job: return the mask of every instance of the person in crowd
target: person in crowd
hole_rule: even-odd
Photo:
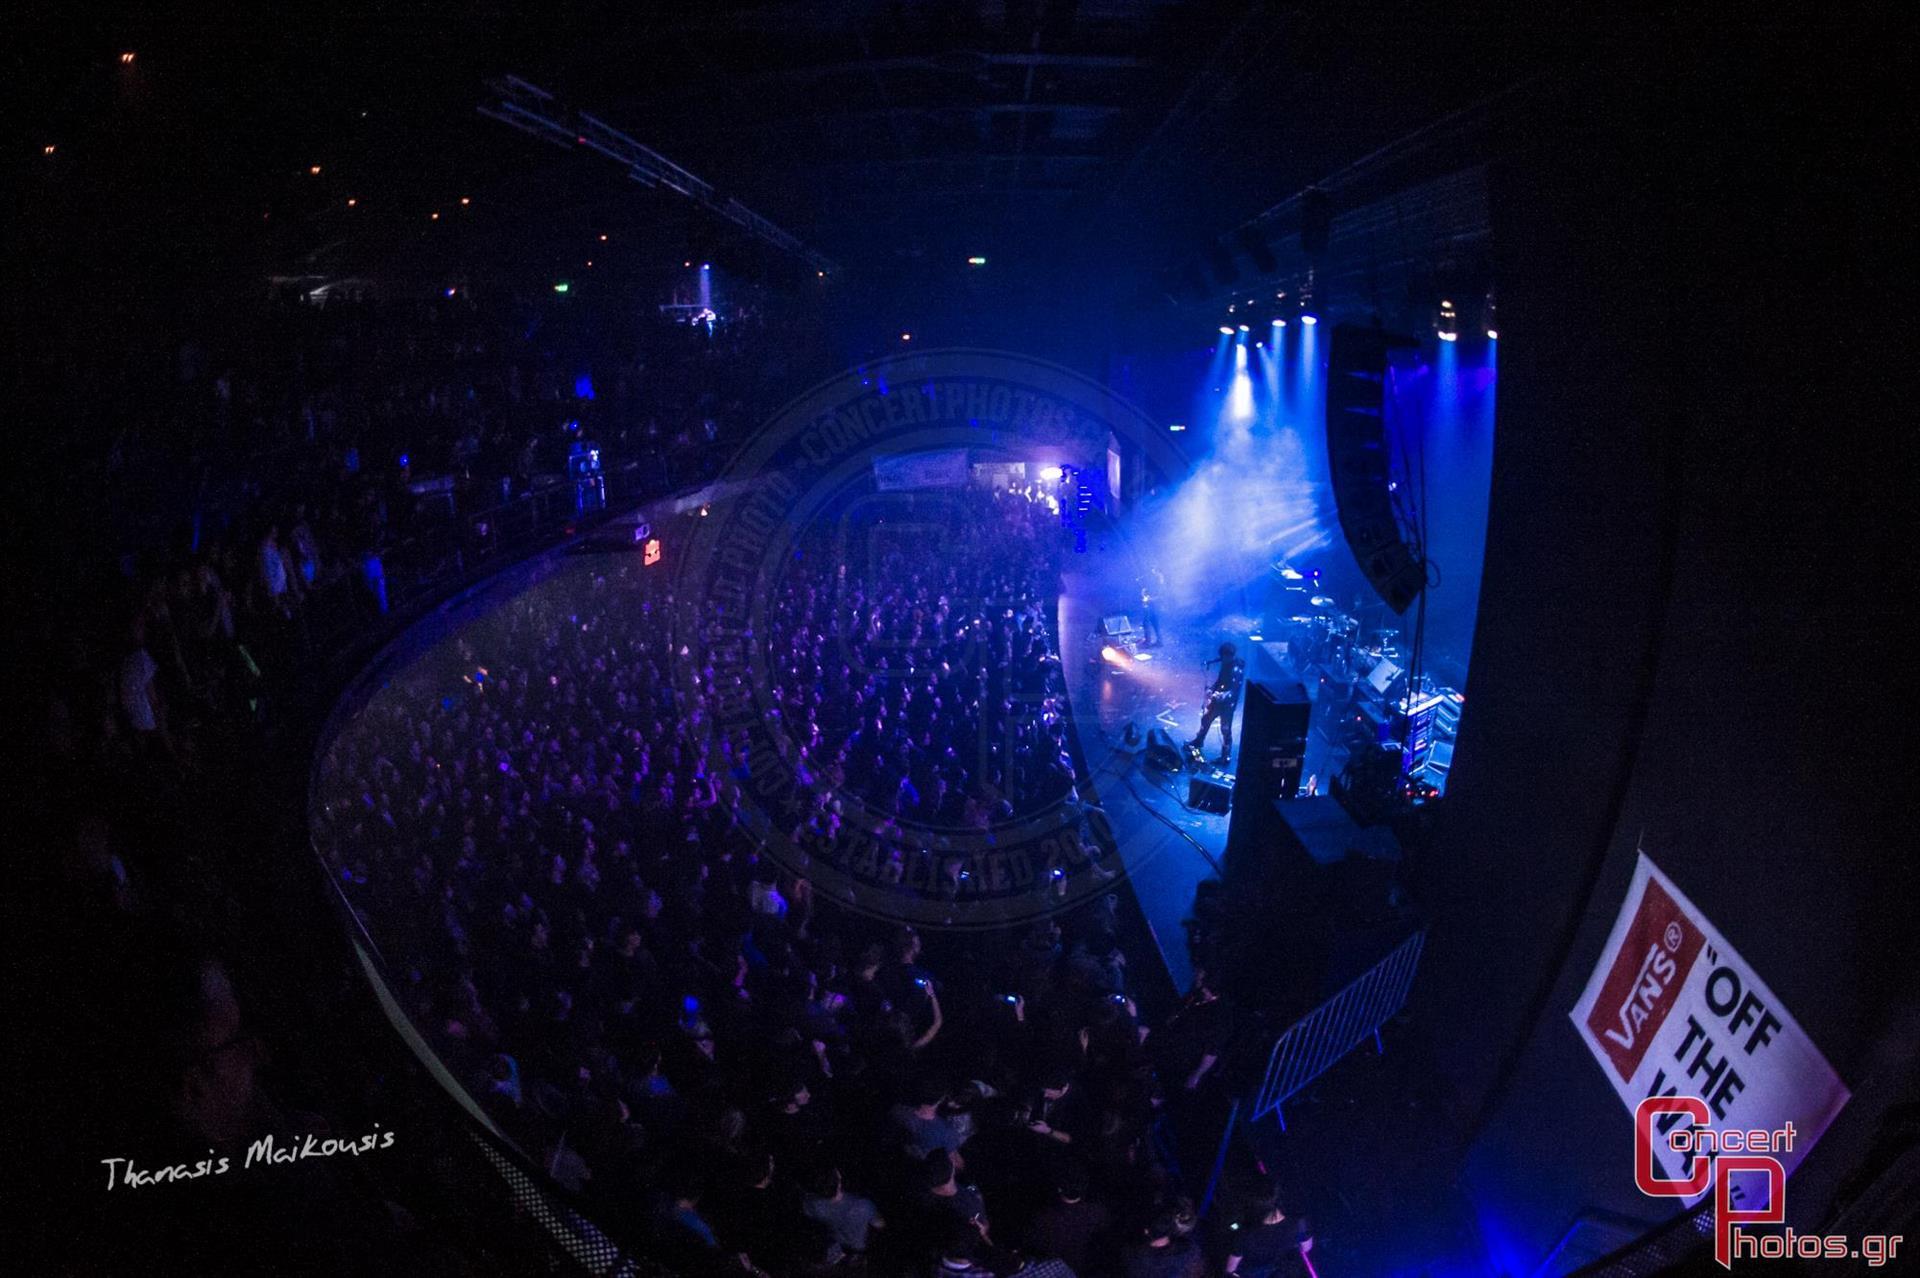
[[[1203,1278],[1207,1269],[1203,1253],[1190,1237],[1183,1235],[1173,1211],[1163,1210],[1155,1215],[1135,1242],[1125,1248],[1121,1256],[1120,1272],[1126,1278]]]
[[[1306,1221],[1289,1216],[1281,1207],[1278,1187],[1268,1182],[1253,1198],[1249,1206],[1256,1216],[1252,1223],[1230,1230],[1223,1267],[1224,1272],[1237,1278],[1307,1278],[1308,1270],[1303,1258],[1311,1251],[1313,1239]]]
[[[1091,1196],[1087,1171],[1080,1161],[1064,1161],[1054,1179],[1053,1198],[1035,1213],[1025,1232],[1025,1248],[1034,1255],[1059,1259],[1079,1274],[1094,1274],[1109,1266],[1110,1259],[1104,1250],[1114,1220],[1106,1204]]]
[[[861,1255],[867,1252],[872,1231],[885,1229],[886,1221],[871,1199],[847,1191],[839,1167],[824,1165],[810,1173],[805,1181],[807,1193],[802,1203],[803,1214],[829,1228],[834,1238],[848,1254]]]

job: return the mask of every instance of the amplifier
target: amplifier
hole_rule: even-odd
[[[1184,767],[1185,761],[1180,748],[1163,728],[1156,727],[1150,731],[1146,739],[1145,762],[1148,767],[1167,772],[1180,772]]]
[[[1217,773],[1192,776],[1189,781],[1188,807],[1211,813],[1222,814],[1228,813],[1232,805],[1232,778]]]

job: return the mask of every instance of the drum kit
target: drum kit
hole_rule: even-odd
[[[1403,653],[1397,642],[1402,632],[1394,628],[1364,628],[1359,619],[1340,610],[1331,596],[1312,593],[1304,586],[1287,586],[1284,591],[1288,620],[1297,627],[1295,644],[1307,662],[1344,666],[1362,673],[1377,668],[1382,660],[1405,665]]]

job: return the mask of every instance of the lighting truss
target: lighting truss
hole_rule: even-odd
[[[624,166],[630,178],[650,188],[664,187],[715,213],[770,244],[797,257],[821,273],[837,271],[837,264],[759,214],[674,162],[594,116],[566,106],[549,93],[515,76],[489,81],[489,88],[500,96],[496,103],[479,106],[479,113],[567,150],[585,146]]]

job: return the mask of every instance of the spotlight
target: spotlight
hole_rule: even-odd
[[[1275,318],[1273,321],[1273,327],[1284,329],[1287,325],[1286,319],[1281,318]]]
[[[817,278],[825,278],[826,273],[822,270],[816,272]]]
[[[48,144],[43,147],[43,155],[51,157],[56,153],[56,146],[52,144]]]
[[[599,242],[608,242],[608,234],[602,233],[598,236]]]
[[[1242,334],[1250,332],[1249,326],[1245,324],[1237,325],[1237,331]]]
[[[1129,668],[1132,663],[1126,653],[1110,645],[1102,646],[1100,654],[1103,660],[1117,668],[1123,670]]]
[[[1490,328],[1486,330],[1486,335],[1489,340],[1498,340],[1498,334],[1496,330]]]
[[[1458,315],[1450,299],[1441,299],[1439,306],[1439,317],[1436,327],[1439,340],[1450,342],[1456,341],[1458,336]]]
[[[455,296],[457,291],[456,287],[449,287],[444,290],[444,295],[450,298]]]
[[[352,208],[357,206],[357,198],[350,197],[346,201],[347,207]]]
[[[470,205],[470,198],[462,196],[459,202],[463,207]]]
[[[119,62],[123,65],[129,65],[133,63],[136,57],[133,51],[122,52],[119,56]]]
[[[1063,477],[1064,472],[1062,467],[1058,465],[1048,465],[1041,468],[1039,474],[1044,481],[1057,482]]]
[[[1233,336],[1234,330],[1232,326],[1224,324],[1220,326],[1219,331],[1222,335]]]
[[[439,220],[441,214],[437,211],[435,211],[430,214],[430,220]]]
[[[1167,428],[1170,433],[1182,433],[1188,428],[1182,423],[1170,423]]]
[[[903,343],[912,341],[912,336],[911,332],[902,332],[900,335],[900,339]]]
[[[703,272],[710,270],[710,264],[703,262],[700,268]]]
[[[310,175],[319,176],[322,171],[322,167],[319,165],[312,165],[309,169]]]
[[[554,284],[553,291],[559,294],[567,294],[570,290],[570,283],[566,281],[559,281]]]
[[[980,267],[987,264],[987,258],[984,256],[977,255],[971,256],[967,259],[968,265],[974,267]]]
[[[1316,316],[1309,313],[1301,316],[1301,321],[1303,325],[1310,326],[1316,325],[1318,321]]]

